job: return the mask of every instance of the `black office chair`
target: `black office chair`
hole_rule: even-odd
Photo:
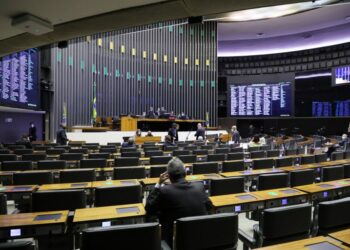
[[[88,156],[89,159],[102,159],[100,158],[105,159],[109,159],[110,157],[110,153],[90,153]]]
[[[1,167],[2,171],[21,171],[32,170],[33,168],[32,161],[3,161]]]
[[[117,167],[113,169],[113,178],[114,180],[131,179],[141,179],[146,178],[146,172],[145,167],[139,167],[135,166],[137,167],[125,167],[119,168]]]
[[[86,143],[82,141],[69,141],[68,144],[69,146],[74,147],[80,147]]]
[[[350,164],[346,164],[345,166],[344,164],[344,178],[350,178]]]
[[[311,164],[316,162],[315,156],[313,155],[308,155],[310,156],[306,156],[300,157],[300,164],[302,165],[307,164]]]
[[[121,153],[121,157],[136,157],[140,158],[141,157],[141,153],[140,151],[136,151],[134,152],[123,152]]]
[[[150,151],[145,151],[144,155],[145,157],[158,156],[163,156],[163,154],[164,154],[162,150],[152,150]]]
[[[349,227],[350,223],[350,197],[345,198],[331,201],[327,201],[319,203],[315,210],[315,213],[318,214],[317,219],[317,223],[318,227],[315,229],[318,229],[318,233],[323,235]]]
[[[185,146],[184,149],[185,150],[190,150],[191,151],[196,150],[199,148],[195,145],[187,145],[189,146]]]
[[[167,171],[167,165],[162,165],[164,166],[151,166],[150,169],[150,178],[157,177],[161,176],[159,175]]]
[[[13,184],[16,185],[35,185],[52,184],[53,182],[53,173],[48,171],[31,171],[33,172],[28,172],[14,173],[13,176]]]
[[[161,147],[154,146],[150,146],[148,147],[144,147],[143,150],[145,153],[149,151],[160,151],[164,152],[159,148]]]
[[[193,150],[192,153],[195,155],[208,155],[208,150],[204,149],[195,149],[197,150]]]
[[[278,157],[280,153],[280,150],[267,150],[266,153],[267,153],[267,157]]]
[[[35,152],[36,151],[46,151],[47,149],[53,147],[49,145],[32,145],[32,146]]]
[[[325,182],[327,181],[331,181],[335,180],[344,179],[344,168],[341,164],[341,166],[335,166],[325,167],[321,168],[321,181]]]
[[[227,156],[227,160],[243,160],[244,158],[244,153],[240,152],[241,153],[228,153]]]
[[[311,232],[312,220],[312,204],[301,204],[300,205],[296,205],[266,209],[262,212],[262,217],[258,225],[254,225],[253,229],[254,231],[254,236],[252,237],[242,230],[239,230],[239,238],[243,243],[245,249],[250,248],[254,248],[272,245],[301,239],[308,238]]]
[[[84,154],[88,154],[88,149],[84,148],[72,148],[74,149],[70,149],[69,152],[70,153],[75,153]]]
[[[0,162],[9,161],[15,161],[17,160],[17,156],[14,154],[0,154]]]
[[[22,160],[25,161],[32,161],[36,162],[42,160],[46,160],[47,158],[46,152],[45,154],[26,154],[22,155]]]
[[[97,145],[88,145],[86,144],[81,147],[84,148],[85,148],[89,150],[98,150],[99,148],[99,146]]]
[[[197,160],[197,156],[195,155],[179,155],[178,158],[184,163],[195,163]]]
[[[344,159],[344,152],[333,152],[331,155],[331,160],[333,161],[337,160],[341,160]]]
[[[96,180],[96,174],[94,169],[75,169],[73,170],[63,170],[59,172],[60,178],[60,183],[65,183],[84,182],[91,182]]]
[[[164,146],[164,151],[172,151],[180,149],[177,147],[179,146]]]
[[[294,164],[294,158],[279,158],[275,160],[276,166],[276,167],[280,167],[291,166]]]
[[[253,168],[254,170],[259,169],[263,169],[272,168],[275,164],[275,160],[273,159],[260,159],[258,160],[254,160],[253,163]]]
[[[107,160],[102,158],[98,159],[98,158],[94,159],[84,159],[80,160],[80,168],[105,168],[107,165]]]
[[[228,144],[220,144],[219,143],[218,148],[230,148],[232,147]]]
[[[236,249],[238,240],[238,215],[233,213],[223,213],[210,215],[188,217],[177,219],[174,225],[174,235],[173,250],[189,250],[212,249]],[[218,233],[212,233],[214,232],[220,232]]]
[[[230,148],[216,148],[215,150],[215,154],[226,154],[230,153]]]
[[[106,206],[119,205],[130,204],[141,203],[142,201],[142,188],[140,184],[135,184],[133,185],[118,186],[104,187],[99,187],[95,189],[95,200],[94,205],[95,207]]]
[[[212,150],[214,147],[213,145],[202,145],[201,144],[200,149]]]
[[[297,149],[286,149],[285,152],[286,155],[289,156],[293,155],[297,155]]]
[[[39,161],[37,162],[37,166],[38,170],[48,170],[65,169],[66,167],[66,161],[62,160],[42,160],[44,161]]]
[[[119,142],[109,142],[108,141],[107,146],[111,146],[120,147],[121,145],[121,143]]]
[[[316,153],[315,158],[316,163],[326,162],[327,160],[327,154],[317,154]]]
[[[0,149],[0,155],[5,154],[10,154],[11,153],[9,149]]]
[[[344,159],[350,159],[350,154],[349,147],[347,151],[344,151]]]
[[[261,158],[265,158],[266,153],[264,152],[266,151],[251,151],[250,154],[250,158],[252,159]]]
[[[14,152],[14,154],[19,155],[29,154],[33,154],[33,149],[15,149]]]
[[[231,178],[215,179],[214,181],[214,179],[210,181],[210,188],[209,188],[211,196],[220,195],[232,194],[237,193],[243,193],[244,191],[244,177],[229,177]]]
[[[38,191],[32,193],[32,211],[35,212],[53,211],[62,210],[68,210],[73,211],[80,208],[86,208],[87,202],[85,190],[81,189],[73,189],[71,190],[66,190],[44,191]]]
[[[150,165],[155,165],[168,164],[168,162],[174,157],[170,156],[154,156],[150,157]]]
[[[218,173],[219,171],[219,166],[217,162],[207,162],[203,163],[193,163],[192,168],[192,173],[195,174],[201,174]]]
[[[99,149],[99,153],[105,153],[112,154],[117,153],[117,149],[114,147],[110,148],[101,148]]]
[[[159,223],[146,223],[144,224],[138,224],[122,225],[107,227],[90,228],[82,230],[81,243],[81,250],[110,250],[112,246],[123,246],[124,249],[133,249],[156,250],[161,250],[161,229]]]
[[[21,240],[19,241],[14,241],[0,242],[0,249],[3,250],[34,250],[35,248],[32,241],[29,241]]]
[[[248,147],[248,151],[251,152],[261,151],[260,148],[261,147],[256,146],[258,147]]]
[[[245,164],[243,160],[241,161],[224,161],[222,164],[222,172],[226,172],[243,171],[245,168]]]
[[[177,142],[176,144],[179,148],[183,148],[189,145],[189,143],[187,142]]]
[[[257,190],[264,190],[281,188],[288,187],[288,174],[286,173],[276,173],[274,174],[263,174],[259,176],[258,175],[257,184]]]
[[[243,153],[243,148],[241,147],[234,147],[236,148],[231,148],[231,153]]]
[[[118,157],[114,159],[116,160],[115,161],[114,165],[117,167],[135,166],[138,166],[140,163],[140,161],[138,157]]]
[[[72,161],[81,161],[79,160],[83,159],[83,154],[81,153],[65,153],[61,154],[59,159],[61,160]]]
[[[209,154],[207,157],[207,161],[210,162],[222,162],[226,160],[226,155],[224,154]]]
[[[191,155],[191,151],[187,150],[174,150],[172,153],[173,156],[187,155]]]
[[[2,193],[0,193],[0,215],[6,215],[7,213],[7,198],[6,194]]]
[[[19,145],[13,144],[11,145],[7,145],[7,148],[11,150],[20,149],[25,149],[26,148],[25,145]]]
[[[315,179],[315,173],[313,169],[306,169],[304,170],[299,170],[291,171],[290,174],[290,186],[292,187],[306,185],[314,183]]]
[[[64,148],[48,148],[50,149],[46,149],[46,154],[49,155],[60,155],[67,152],[66,151]]]
[[[67,152],[72,148],[70,146],[66,145],[58,145],[53,148],[61,149],[65,149]]]
[[[142,148],[155,147],[156,147],[155,144],[155,142],[144,142],[141,146]]]

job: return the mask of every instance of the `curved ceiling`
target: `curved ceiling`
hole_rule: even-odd
[[[151,0],[117,0],[113,1],[109,0],[58,0],[0,0],[0,56],[29,48],[42,46],[62,40],[66,40],[82,36],[134,26],[159,22],[168,20],[184,18],[191,16],[200,16],[254,8],[283,4],[301,2],[306,0],[234,0]],[[54,31],[43,35],[37,36],[22,32],[11,26],[11,20],[13,17],[25,13],[29,13],[51,22],[54,26]]]
[[[338,5],[331,5],[301,13],[288,16],[265,20],[245,22],[225,23],[219,23],[218,28],[218,38],[219,42],[218,51],[218,56],[243,56],[267,54],[287,52],[315,48],[343,43],[350,42],[350,18],[350,4],[340,4]]]

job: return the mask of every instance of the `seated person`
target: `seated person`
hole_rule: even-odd
[[[261,134],[259,136],[259,141],[261,145],[266,145],[266,141],[264,136],[265,135]]]
[[[174,144],[170,136],[168,135],[166,135],[165,138],[164,145],[163,143],[164,147],[167,146],[175,146],[175,142]]]
[[[128,141],[123,143],[122,146],[122,148],[129,148],[136,147],[134,140],[134,139],[135,138],[131,137],[127,139],[129,140]]]
[[[170,160],[167,167],[167,171],[160,175],[159,181],[149,195],[147,199],[145,208],[148,216],[157,216],[160,222],[162,231],[162,239],[166,241],[169,246],[172,246],[173,230],[173,224],[176,219],[184,217],[192,216],[207,215],[212,208],[212,204],[208,197],[202,182],[188,182],[186,179],[186,171],[183,162],[177,158]],[[164,182],[168,179],[170,180],[170,184],[164,186]]]
[[[135,135],[137,137],[141,137],[142,135],[141,129],[137,129]]]
[[[157,118],[157,116],[155,112],[154,111],[153,107],[150,107],[150,109],[147,115],[145,116],[148,118],[153,118],[151,119],[156,118]]]
[[[332,153],[339,149],[341,149],[346,150],[346,149],[348,142],[348,138],[347,134],[343,134],[342,137],[341,141],[337,144],[332,144],[328,138],[325,144],[328,148],[328,150],[326,150],[327,156],[329,158],[330,158]]]
[[[153,137],[153,135],[151,131],[149,130],[146,135],[146,137]]]
[[[248,147],[256,147],[261,146],[260,139],[258,135],[255,135],[252,140],[248,143]]]
[[[19,145],[23,145],[27,148],[32,148],[32,145],[28,136],[28,135],[25,134],[21,136],[20,140],[16,141],[16,144]]]
[[[188,116],[183,112],[180,113],[182,114],[179,114],[178,118],[183,120],[187,120],[188,118]]]

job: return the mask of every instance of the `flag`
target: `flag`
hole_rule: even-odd
[[[61,120],[62,125],[67,126],[67,106],[66,102],[63,102],[63,109],[62,118],[62,122]]]
[[[92,124],[94,124],[96,120],[97,115],[96,102],[96,82],[94,82],[93,85],[93,93],[92,108]]]

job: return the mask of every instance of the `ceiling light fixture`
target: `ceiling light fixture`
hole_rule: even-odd
[[[20,16],[19,16],[12,19],[12,26],[22,30],[22,31],[27,32],[34,35],[40,35],[45,34],[54,30],[53,25],[49,22],[37,17],[30,14],[25,14]]]
[[[211,21],[213,20],[227,22],[238,22],[259,20],[275,18],[294,14],[322,7],[324,5],[334,3],[340,0],[318,0],[316,1],[310,1],[298,3],[273,6],[252,9],[237,11],[224,14],[212,15],[205,17],[205,21]]]

